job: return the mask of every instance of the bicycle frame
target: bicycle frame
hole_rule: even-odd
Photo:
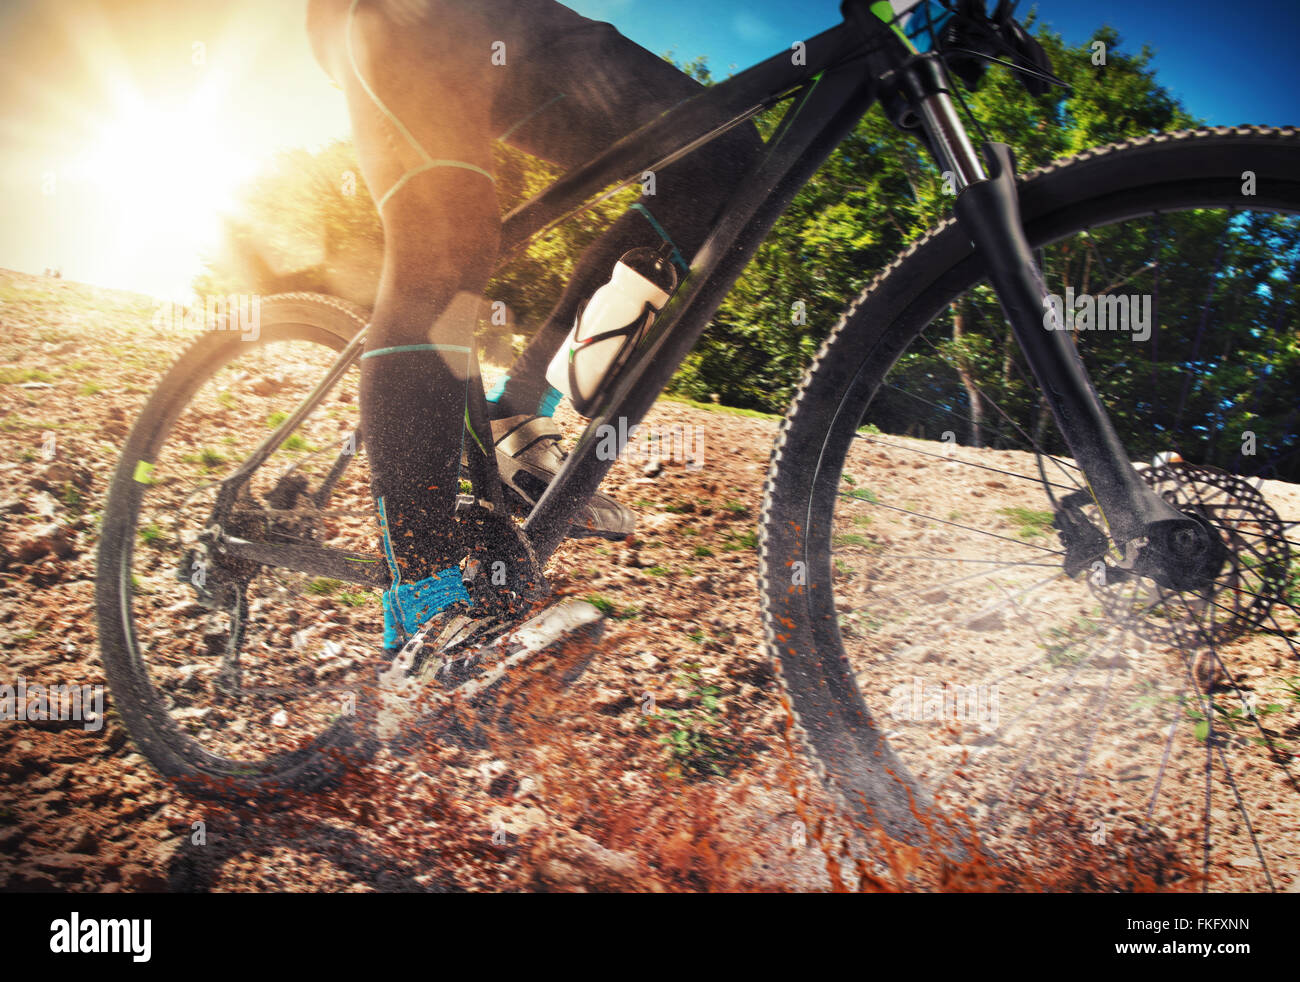
[[[872,10],[871,0],[842,0],[845,22],[692,97],[618,142],[506,216],[502,228],[503,261],[543,230],[585,208],[611,185],[628,186],[644,171],[662,168],[784,99],[793,99],[764,150],[731,197],[674,295],[611,387],[562,468],[526,520],[524,528],[540,565],[544,565],[658,396],[662,392],[780,215],[862,116],[879,100],[896,124],[922,138],[941,168],[955,175],[958,217],[983,257],[1007,317],[1119,547],[1159,524],[1186,537],[1191,522],[1149,491],[1131,465],[1068,337],[1043,327],[1045,288],[1020,228],[1010,151],[993,143],[984,149],[993,174],[987,176],[949,99],[947,76],[938,55],[920,55]],[[254,543],[228,538],[223,545],[241,558],[386,587],[386,570],[372,558],[320,547]],[[362,351],[363,331],[346,348],[326,380],[225,484],[217,506],[232,503],[238,488],[305,417]],[[470,454],[472,482],[480,499],[498,494],[494,454]],[[476,432],[485,431],[487,415],[481,384],[471,387],[469,418]],[[617,454],[597,453],[611,432],[617,435]]]

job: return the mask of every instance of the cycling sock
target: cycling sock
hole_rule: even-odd
[[[461,569],[457,566],[451,567],[413,583],[400,583],[385,591],[382,598],[384,617],[383,647],[387,649],[398,648],[426,622],[458,601],[472,603],[462,579]]]
[[[552,417],[564,393],[548,384],[533,408],[516,408],[522,401],[526,407],[529,396],[510,398],[508,394],[511,375],[502,377],[486,395],[489,419],[494,420],[504,419],[516,415],[532,415],[546,417]]]

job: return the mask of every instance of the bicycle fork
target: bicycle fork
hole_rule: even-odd
[[[1003,310],[1073,457],[1085,476],[1088,492],[1107,525],[1106,535],[1091,527],[1077,506],[1064,508],[1057,521],[1067,545],[1067,567],[1076,570],[1105,555],[1107,535],[1123,556],[1139,545],[1133,570],[1175,589],[1192,589],[1213,579],[1223,558],[1219,536],[1203,520],[1177,511],[1146,484],[1133,466],[1054,306],[1048,302],[1049,291],[1035,262],[1021,223],[1012,150],[1004,144],[987,143],[980,160],[947,93],[947,76],[938,60],[924,55],[899,70],[900,91],[927,137],[932,154],[957,191],[955,214],[983,262]]]

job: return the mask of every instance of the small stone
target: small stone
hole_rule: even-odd
[[[56,523],[51,523],[33,530],[18,546],[15,555],[19,562],[30,564],[51,554],[61,558],[67,558],[75,553],[75,547],[63,527]]]
[[[79,826],[73,830],[73,840],[67,849],[71,853],[92,854],[97,852],[99,845],[97,837],[86,826]]]

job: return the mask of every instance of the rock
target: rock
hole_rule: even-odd
[[[72,841],[68,848],[68,852],[75,854],[92,854],[97,852],[99,847],[98,838],[86,826],[79,826],[73,829]]]
[[[33,486],[57,493],[69,484],[83,491],[89,490],[92,483],[92,475],[88,470],[75,466],[65,461],[57,460],[50,463],[31,480]]]
[[[650,874],[634,857],[608,849],[590,837],[573,831],[566,831],[543,837],[530,853],[535,863],[534,884],[537,888],[576,892],[666,892],[663,884]]]
[[[969,622],[965,626],[971,630],[982,631],[1000,630],[1006,626],[1005,617],[1001,609],[996,609]]]
[[[166,878],[156,872],[134,864],[129,864],[122,867],[121,878],[122,886],[127,890],[143,892],[159,892],[166,891],[168,887]]]
[[[57,523],[50,523],[34,530],[18,545],[15,554],[19,562],[29,564],[33,563],[51,554],[63,559],[70,558],[75,552],[75,548],[65,529]]]
[[[52,876],[58,881],[64,883],[78,882],[84,878],[86,869],[86,860],[84,856],[67,853],[54,853],[37,857],[29,864],[36,869]]]

